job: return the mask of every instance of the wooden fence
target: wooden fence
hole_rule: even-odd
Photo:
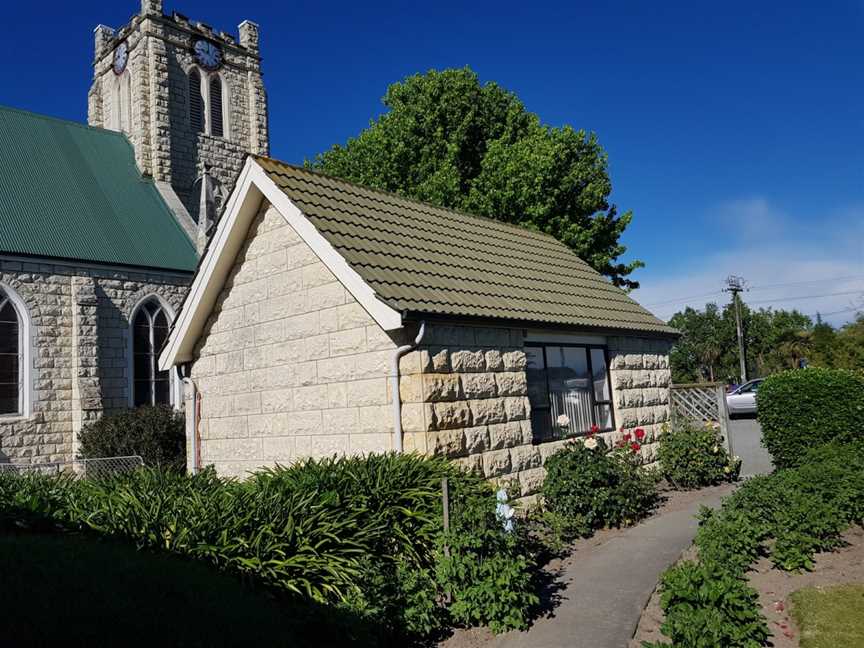
[[[731,439],[729,432],[729,419],[727,406],[725,385],[721,383],[698,383],[696,384],[674,384],[670,386],[669,402],[670,406],[670,414],[673,426],[678,422],[689,421],[698,425],[713,424],[718,425],[725,446],[730,455],[733,455]]]

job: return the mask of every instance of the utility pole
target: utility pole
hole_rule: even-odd
[[[739,354],[741,379],[742,384],[747,381],[747,375],[741,309],[741,304],[740,293],[746,290],[746,282],[743,277],[731,275],[726,279],[726,287],[723,291],[731,293],[735,312]]]

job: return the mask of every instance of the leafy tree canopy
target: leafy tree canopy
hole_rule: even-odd
[[[628,276],[637,268],[645,266],[641,261],[620,262],[627,248],[618,241],[633,217],[630,211],[619,215],[615,206],[608,203],[611,187],[606,154],[594,134],[568,127],[556,128],[543,125],[514,94],[493,83],[481,84],[476,74],[467,67],[417,74],[389,87],[382,103],[389,109],[356,137],[317,156],[310,166],[345,179],[445,207],[486,216],[545,232],[560,240],[619,287],[636,288],[639,284]]]

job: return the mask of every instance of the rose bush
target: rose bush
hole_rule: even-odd
[[[741,460],[737,457],[730,457],[717,428],[710,424],[700,427],[688,423],[671,429],[665,427],[659,439],[658,459],[662,476],[676,489],[692,489],[736,480],[740,472]]]

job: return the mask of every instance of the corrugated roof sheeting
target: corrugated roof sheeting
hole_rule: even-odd
[[[0,252],[83,261],[193,272],[197,263],[196,251],[151,181],[143,179],[136,166],[132,147],[122,134],[9,108],[0,107]]]
[[[667,335],[675,332],[589,266],[564,245],[547,235],[493,220],[442,209],[370,189],[267,158],[255,158],[272,179],[385,303],[398,310],[451,316],[495,318],[555,325],[640,331]]]

